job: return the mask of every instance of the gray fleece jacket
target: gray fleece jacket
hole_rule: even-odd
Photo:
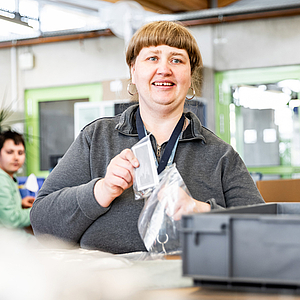
[[[138,231],[137,221],[144,204],[142,200],[135,200],[133,189],[129,188],[120,196],[116,198],[108,208],[101,207],[96,200],[93,193],[94,184],[100,179],[104,177],[110,160],[126,148],[130,148],[138,142],[138,137],[135,122],[136,105],[129,107],[123,114],[114,117],[98,119],[85,127],[68,150],[64,156],[45,181],[31,210],[31,223],[35,234],[38,238],[46,233],[88,249],[96,249],[113,253],[122,253],[146,250]],[[236,151],[210,131],[202,126],[198,118],[193,113],[189,112],[184,115],[189,119],[189,124],[183,133],[179,141],[174,159],[176,166],[193,198],[205,202],[209,202],[213,208],[226,208],[235,206],[262,203],[264,202],[242,160]]]

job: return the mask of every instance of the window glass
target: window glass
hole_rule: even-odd
[[[231,143],[241,155],[246,163],[247,167],[289,165],[300,166],[300,134],[299,109],[300,101],[299,97],[300,87],[300,80],[285,80],[280,82],[251,85],[242,85],[232,86],[232,103],[230,106],[230,127]]]

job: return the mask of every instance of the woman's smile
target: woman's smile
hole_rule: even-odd
[[[163,81],[158,82],[160,81],[156,81],[151,84],[155,86],[168,87],[176,85],[172,82],[167,81],[161,82]]]

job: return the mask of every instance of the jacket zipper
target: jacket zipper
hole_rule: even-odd
[[[156,155],[158,159],[158,162],[160,160],[161,150],[161,145],[158,145],[157,143],[157,148]]]

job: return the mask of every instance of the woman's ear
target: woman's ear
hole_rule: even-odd
[[[134,85],[135,84],[135,80],[134,76],[135,72],[135,65],[133,65],[135,64],[131,65],[130,71],[131,75],[131,81]]]

